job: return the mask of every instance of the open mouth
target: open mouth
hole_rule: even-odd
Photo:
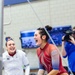
[[[36,44],[38,41],[39,40],[35,40]]]
[[[15,48],[10,48],[11,51],[15,50]]]
[[[35,41],[38,42],[38,40]]]

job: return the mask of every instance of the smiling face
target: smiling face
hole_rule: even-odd
[[[46,43],[45,38],[46,40],[46,36],[44,35],[41,36],[39,29],[38,31],[37,29],[34,35],[34,38],[37,46],[42,46]]]
[[[9,54],[13,54],[16,50],[14,41],[13,40],[9,40],[8,42],[7,40],[6,47],[6,48]]]

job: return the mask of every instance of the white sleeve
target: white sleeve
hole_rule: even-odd
[[[30,66],[28,66],[30,65],[26,66],[25,73],[25,75],[29,75],[30,73]]]
[[[25,71],[25,75],[29,75],[30,73],[30,67],[28,59],[26,53],[24,53],[23,57],[22,61],[23,59],[23,63]]]
[[[29,65],[29,63],[26,53],[24,53],[23,57],[22,61],[23,59],[23,63],[25,67],[28,65]]]

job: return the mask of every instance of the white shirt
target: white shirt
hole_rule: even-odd
[[[21,50],[17,50],[15,55],[13,57],[9,55],[7,51],[4,52],[2,56],[3,58],[2,63],[3,61],[4,73],[5,71],[4,75],[24,75],[23,68],[24,66],[24,68],[29,65],[29,62],[25,53],[26,52],[24,52]]]

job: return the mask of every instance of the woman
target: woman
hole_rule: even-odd
[[[2,58],[3,56],[3,63],[4,71],[4,75],[25,75],[29,75],[30,69],[29,62],[25,53],[21,50],[16,49],[15,43],[11,37],[7,37],[9,38],[6,38],[6,48],[7,50],[3,53]],[[25,74],[24,74],[23,70],[23,66],[25,69]]]
[[[68,75],[68,74],[64,68],[63,69],[61,58],[58,52],[56,47],[52,44],[50,44],[47,42],[49,38],[49,37],[44,28],[38,28],[35,33],[34,36],[35,42],[36,40],[36,45],[40,47],[38,48],[37,49],[37,53],[39,60],[39,68],[38,75],[44,75],[45,71],[46,70],[48,74],[46,75]],[[45,27],[47,30],[51,30],[53,28],[49,26],[45,26]]]

